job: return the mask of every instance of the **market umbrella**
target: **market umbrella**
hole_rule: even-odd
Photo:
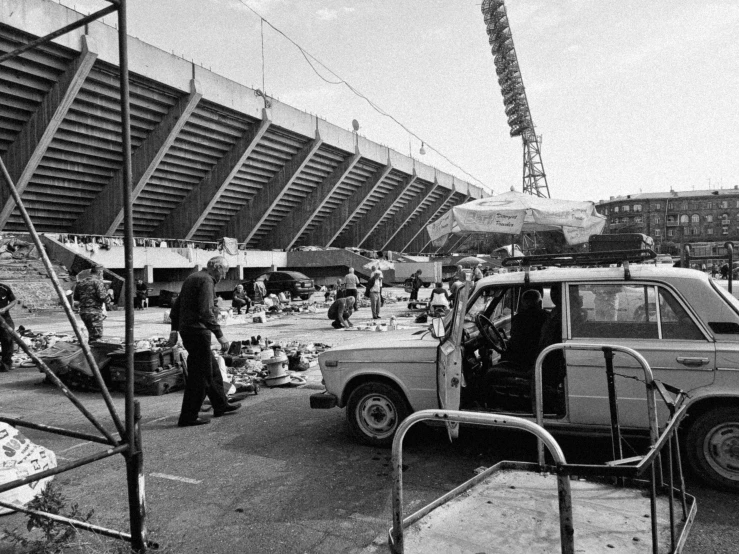
[[[586,242],[592,234],[600,234],[607,219],[596,212],[594,203],[590,201],[571,201],[546,198],[512,191],[506,193],[477,200],[453,207],[443,216],[433,223],[427,226],[427,231],[434,245],[438,247],[444,245],[452,235],[474,235],[496,234],[517,235],[523,232],[559,231],[563,233],[568,244],[578,244]]]
[[[364,265],[363,268],[370,269],[374,266],[378,267],[381,271],[385,271],[394,269],[394,263],[383,259],[384,260],[374,260]]]
[[[478,264],[485,264],[489,261],[473,256],[467,256],[457,261],[457,265],[468,266],[475,266]]]

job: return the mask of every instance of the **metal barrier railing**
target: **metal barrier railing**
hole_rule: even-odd
[[[671,552],[679,552],[685,541],[696,512],[696,502],[686,492],[679,445],[678,428],[687,411],[687,406],[683,405],[684,393],[655,380],[649,363],[641,354],[631,348],[615,345],[575,343],[563,343],[549,346],[540,353],[536,361],[534,374],[535,386],[535,415],[537,424],[544,425],[542,368],[544,360],[549,353],[559,350],[586,351],[603,351],[605,361],[611,424],[611,440],[614,459],[605,465],[567,464],[560,470],[569,475],[614,477],[617,483],[623,484],[625,478],[639,479],[649,470],[650,501],[653,554],[659,553],[659,541],[657,521],[657,491],[661,490],[669,495]],[[621,447],[623,439],[619,420],[618,401],[613,365],[614,351],[626,354],[638,362],[644,374],[649,425],[650,449],[644,456],[624,458]],[[664,429],[660,434],[656,402],[658,392],[671,413]],[[684,524],[683,533],[676,537],[676,516],[674,508],[676,488],[676,480]],[[540,467],[546,467],[545,460],[544,444],[538,439],[538,462]],[[667,483],[664,476],[664,465],[660,454],[667,447]]]
[[[401,423],[394,438],[392,449],[392,462],[394,477],[392,498],[393,526],[390,532],[390,544],[394,554],[404,554],[404,529],[420,519],[434,509],[464,492],[483,480],[499,468],[495,465],[431,503],[407,518],[403,519],[403,497],[402,446],[403,440],[410,427],[421,421],[430,420],[483,425],[502,428],[522,430],[533,434],[548,448],[557,468],[562,468],[566,463],[564,455],[556,440],[542,427],[532,422],[519,417],[449,410],[424,410],[412,414]],[[574,539],[570,477],[557,471],[560,524],[560,535],[562,554],[574,554]]]
[[[557,475],[560,528],[560,547],[563,554],[575,553],[575,545],[570,476],[612,478],[617,486],[625,486],[626,480],[640,486],[645,484],[649,487],[652,549],[653,554],[660,553],[658,510],[658,492],[669,499],[670,553],[677,553],[682,550],[696,514],[696,500],[686,493],[679,445],[678,428],[688,409],[683,403],[685,393],[654,380],[651,368],[643,356],[630,348],[612,345],[567,343],[554,345],[544,349],[537,360],[535,368],[535,415],[537,423],[519,417],[497,414],[443,410],[425,410],[411,415],[400,424],[393,441],[392,460],[394,475],[392,499],[393,523],[389,533],[389,544],[394,554],[403,554],[405,547],[405,530],[435,509],[465,492],[502,469],[523,470],[551,473]],[[403,441],[411,426],[425,420],[483,425],[527,431],[537,437],[538,462],[525,462],[502,461],[485,470],[407,517],[403,517]],[[542,369],[543,361],[548,354],[557,350],[603,351],[605,361],[611,421],[613,460],[604,464],[577,464],[567,463],[561,448],[549,432],[544,429]],[[644,455],[623,458],[621,427],[618,418],[618,399],[613,368],[613,359],[616,352],[626,354],[637,360],[644,374],[649,421],[650,447]],[[657,416],[657,392],[669,409],[670,416],[660,434]],[[545,446],[552,458],[554,464],[548,464],[545,455]],[[676,510],[675,503],[679,503],[680,510]],[[665,453],[667,460],[660,460]],[[642,477],[648,473],[648,480]],[[667,473],[666,481],[663,470]]]

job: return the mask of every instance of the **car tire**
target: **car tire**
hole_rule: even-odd
[[[308,295],[304,294],[302,295],[300,295],[301,300],[306,301],[310,299],[312,295]]]
[[[378,447],[390,447],[399,424],[409,415],[409,409],[401,393],[394,387],[384,383],[371,381],[361,384],[354,389],[350,395],[347,404],[347,419],[354,435],[366,444]]]
[[[709,411],[701,415],[690,425],[686,437],[686,453],[691,469],[702,479],[710,485],[724,490],[728,488],[734,491],[739,491],[739,407],[721,407]]]

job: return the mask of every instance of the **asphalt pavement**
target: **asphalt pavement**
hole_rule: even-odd
[[[307,373],[308,385],[298,388],[262,388],[259,394],[246,397],[241,410],[200,427],[176,428],[182,394],[178,392],[162,396],[141,396],[147,506],[147,528],[164,553],[362,553],[385,552],[385,541],[391,522],[391,482],[390,451],[361,445],[352,437],[343,410],[310,410],[308,396],[321,388],[319,371],[311,369]],[[408,436],[404,458],[405,502],[407,514],[472,476],[476,468],[489,466],[501,459],[535,459],[534,441],[518,433],[463,429],[459,440],[451,445],[443,431],[417,425]],[[126,531],[128,523],[125,475],[122,457],[115,457],[67,472],[55,478],[69,502],[77,502],[84,512],[94,507],[93,523]],[[24,368],[0,375],[0,412],[4,415],[90,432],[93,428],[54,387],[42,384],[42,375],[34,368]],[[698,515],[685,551],[690,554],[735,553],[739,542],[739,495],[709,489],[688,476],[689,490],[698,497]],[[259,334],[272,339],[337,344],[357,332],[333,331],[324,311],[316,314],[302,313],[257,324],[226,326],[225,336],[233,341]],[[53,450],[63,464],[100,450],[100,446],[81,440],[23,430],[32,440]],[[608,440],[562,439],[562,448],[573,461],[602,461],[608,458]],[[170,327],[162,322],[165,309],[153,308],[136,312],[136,339],[167,335]],[[36,331],[69,332],[69,324],[59,316],[48,318],[16,318],[16,323]],[[83,533],[74,552],[115,552],[111,543]],[[124,336],[123,312],[111,312],[105,323],[106,336]],[[93,413],[104,419],[106,410],[98,393],[76,393]],[[0,530],[25,527],[25,515],[0,516]],[[405,303],[385,305],[383,317],[408,313]],[[357,324],[370,320],[369,308],[362,309],[352,318]],[[10,554],[16,551],[5,541],[0,541],[0,554]],[[122,415],[123,394],[114,392],[114,402]],[[410,317],[398,321],[412,325]]]

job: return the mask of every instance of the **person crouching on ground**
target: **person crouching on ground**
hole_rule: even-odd
[[[332,323],[332,327],[337,329],[353,327],[353,324],[349,320],[350,317],[354,310],[355,300],[353,296],[346,296],[348,297],[337,298],[332,304],[328,311],[328,318],[333,320]]]
[[[217,319],[217,309],[214,304],[215,294],[215,284],[224,278],[229,268],[228,263],[221,255],[209,259],[206,269],[190,274],[183,283],[180,294],[170,314],[172,325],[169,343],[176,343],[178,331],[188,354],[187,364],[188,374],[178,425],[182,427],[206,424],[210,421],[197,417],[205,396],[209,398],[213,408],[213,417],[220,417],[235,411],[240,407],[239,403],[229,404],[224,391],[222,380],[214,377],[216,372],[221,375],[211,348],[211,333],[216,336],[223,352],[227,351],[230,343],[224,336]]]
[[[240,314],[243,307],[245,314],[249,311],[251,302],[243,286],[240,284],[235,287],[233,292],[232,303],[232,307],[236,312],[236,314]]]

